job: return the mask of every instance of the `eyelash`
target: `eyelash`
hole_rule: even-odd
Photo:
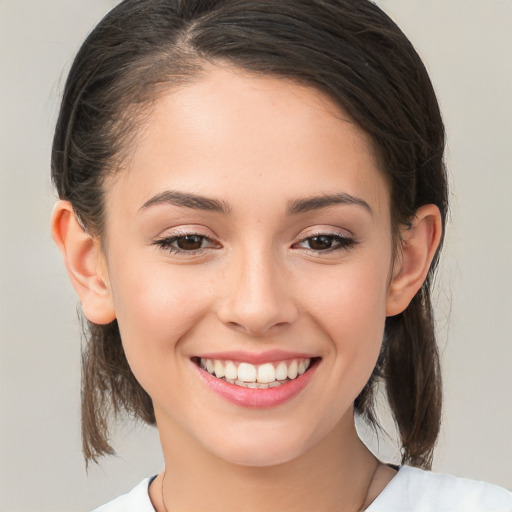
[[[335,251],[344,250],[348,250],[352,248],[357,244],[356,240],[350,237],[336,233],[330,233],[320,232],[311,235],[301,240],[292,246],[295,247],[306,242],[310,242],[314,239],[318,239],[323,238],[335,243],[335,245],[328,248],[320,250],[311,248],[303,248],[304,250],[318,254],[327,254]]]
[[[213,248],[218,248],[218,244],[206,235],[194,233],[186,233],[158,239],[153,244],[172,254],[191,255],[201,255],[206,249]],[[319,254],[327,254],[335,251],[344,250],[348,250],[354,247],[358,243],[354,239],[338,233],[330,233],[320,232],[309,236],[292,245],[292,248],[300,248],[308,252]],[[327,241],[336,245],[323,249],[316,249],[304,247],[298,247],[300,244],[320,238],[328,239]],[[180,241],[183,241],[188,238],[201,242],[201,247],[196,249],[189,250],[177,247],[173,245]],[[211,245],[211,247],[203,247],[204,243]]]
[[[202,254],[207,247],[201,247],[197,249],[188,250],[173,246],[176,242],[185,240],[187,238],[193,238],[200,239],[201,245],[205,242],[213,246],[218,245],[210,238],[204,235],[199,234],[195,233],[186,233],[163,238],[157,240],[153,243],[162,249],[167,251],[173,254],[190,254],[188,255]]]

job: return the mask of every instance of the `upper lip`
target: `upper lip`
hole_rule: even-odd
[[[253,364],[262,364],[271,362],[284,361],[294,359],[311,359],[318,357],[310,353],[296,352],[292,352],[278,349],[255,353],[243,351],[233,351],[213,352],[197,354],[195,357],[214,360],[245,362]]]

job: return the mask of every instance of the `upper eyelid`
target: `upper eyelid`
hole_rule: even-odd
[[[310,252],[320,255],[324,254],[324,255],[341,250],[347,250],[355,246],[359,243],[353,235],[348,235],[344,233],[337,232],[319,231],[319,232],[302,237],[292,244],[292,248],[299,250]],[[304,247],[296,247],[311,239],[317,237],[329,237],[337,239],[338,243],[329,248],[320,250]]]
[[[327,228],[322,229],[314,229],[311,231],[302,230],[300,234],[296,236],[296,240],[300,241],[304,240],[318,236],[329,236],[338,237],[346,239],[351,239],[355,238],[352,233],[345,229]]]
[[[161,231],[160,234],[156,235],[155,239],[167,239],[175,237],[190,236],[198,236],[205,237],[211,239],[218,239],[216,233],[210,228],[198,224],[198,225],[183,226],[169,227]]]
[[[222,247],[219,242],[205,235],[194,233],[185,233],[183,234],[171,235],[158,238],[152,242],[152,245],[157,247],[158,249],[171,254],[176,257],[187,257],[189,258],[198,257],[204,254],[207,250],[217,249]],[[208,247],[201,247],[196,249],[186,250],[173,245],[181,238],[184,238],[188,236],[198,236],[211,245]]]
[[[155,239],[154,243],[166,242],[177,240],[181,238],[184,238],[188,236],[196,236],[204,239],[212,243],[219,244],[215,237],[199,233],[193,232],[182,232],[184,233],[171,234],[158,237]]]
[[[353,236],[343,235],[345,234],[322,232],[324,233],[319,233],[302,237],[296,241],[293,245],[315,238],[324,237],[329,237],[331,238],[343,240],[349,242],[355,242],[355,240]]]
[[[158,236],[153,240],[156,242],[189,236],[196,236],[204,238],[212,242],[220,244],[219,237],[209,228],[202,226],[181,227],[171,228],[167,234],[164,230],[164,234]],[[355,241],[355,236],[347,230],[339,228],[340,229],[314,229],[310,232],[306,232],[311,228],[306,228],[293,238],[292,246],[311,238],[322,236],[338,237],[348,241],[348,240]],[[203,231],[208,231],[208,234]]]

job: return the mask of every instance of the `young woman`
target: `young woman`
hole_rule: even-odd
[[[428,473],[440,424],[441,386],[430,299],[430,285],[442,242],[447,206],[443,124],[428,75],[413,47],[392,21],[371,2],[356,0],[194,0],[126,0],[109,13],[82,45],[68,77],[54,141],[52,175],[60,196],[51,225],[88,322],[89,339],[83,358],[83,436],[85,457],[94,461],[113,450],[107,439],[111,413],[125,412],[159,428],[166,469],[99,510],[173,511],[290,509],[307,511],[512,510],[511,493],[492,485]],[[398,469],[380,462],[359,439],[354,424],[355,413],[374,426],[373,398],[378,381],[383,381],[402,442],[403,465]]]

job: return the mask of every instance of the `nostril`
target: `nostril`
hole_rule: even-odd
[[[275,331],[284,329],[291,324],[290,322],[282,321],[278,322],[270,321],[266,323],[262,323],[252,320],[250,320],[243,323],[234,321],[225,322],[226,326],[239,332],[250,335],[254,337],[262,337],[266,336],[270,333],[275,333]]]

